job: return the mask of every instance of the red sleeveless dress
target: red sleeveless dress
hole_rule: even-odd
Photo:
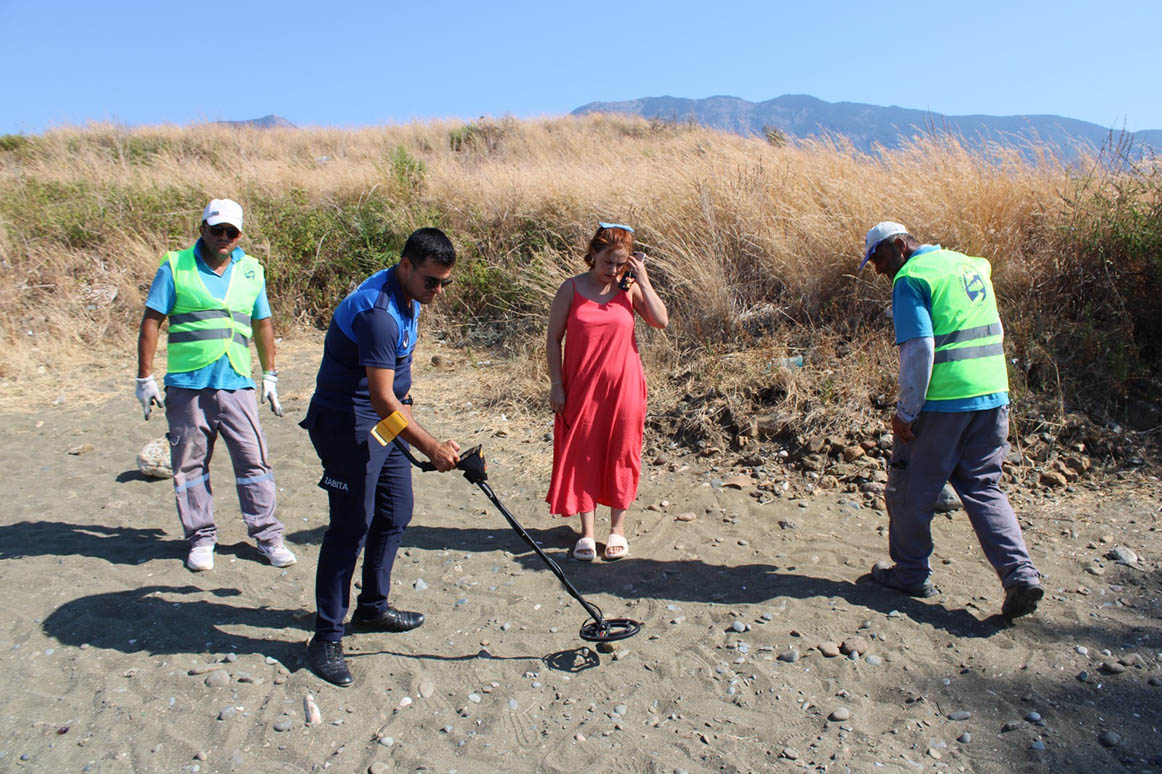
[[[586,298],[574,289],[565,332],[562,378],[566,399],[564,411],[555,415],[553,470],[547,498],[551,513],[566,516],[594,510],[597,504],[620,509],[628,508],[636,497],[640,476],[647,387],[634,332],[635,314],[626,292],[619,292],[603,305]]]

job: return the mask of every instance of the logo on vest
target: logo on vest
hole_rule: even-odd
[[[405,329],[403,333],[402,340],[402,348],[406,350],[410,344],[410,331]]]
[[[984,300],[987,296],[987,286],[982,276],[975,271],[965,272],[962,278],[965,292],[970,302],[975,304]]]
[[[250,268],[245,271],[244,274],[245,278],[249,280],[253,280],[255,278],[256,274],[254,269]]]
[[[329,475],[324,475],[323,480],[323,486],[337,491],[349,492],[349,488],[346,482],[331,478]]]

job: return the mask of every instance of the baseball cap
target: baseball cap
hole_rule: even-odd
[[[864,267],[879,244],[888,238],[909,233],[905,226],[897,222],[885,221],[877,224],[867,232],[865,239],[865,255],[859,266],[859,270]]]
[[[204,209],[202,219],[207,225],[212,226],[224,223],[232,225],[241,231],[243,224],[243,215],[241,206],[235,201],[228,199],[214,199],[209,202]]]

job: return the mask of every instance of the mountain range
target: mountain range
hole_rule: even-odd
[[[221,125],[240,127],[250,127],[262,129],[281,128],[297,128],[295,124],[284,118],[273,114],[269,114],[260,118],[230,121],[218,121],[213,123]]]
[[[572,110],[573,116],[600,112],[626,114],[673,122],[691,122],[744,135],[797,138],[837,135],[847,138],[858,151],[873,152],[877,147],[896,148],[909,139],[934,132],[958,135],[969,147],[980,148],[991,143],[1020,149],[1026,156],[1036,156],[1033,146],[1047,146],[1061,159],[1075,158],[1081,146],[1097,150],[1109,144],[1129,143],[1134,155],[1162,152],[1162,130],[1147,130],[1130,133],[1084,121],[1053,115],[990,116],[986,115],[948,115],[922,110],[848,102],[830,103],[808,95],[784,95],[767,101],[753,102],[730,96],[715,96],[703,99],[691,99],[662,96],[615,102],[592,102]]]

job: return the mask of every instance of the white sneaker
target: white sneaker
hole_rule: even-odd
[[[260,552],[267,557],[272,566],[280,568],[287,567],[295,564],[297,560],[294,554],[281,541],[265,546],[260,544],[256,546]]]
[[[186,563],[189,570],[197,572],[211,570],[214,566],[214,544],[202,545],[191,548]]]

